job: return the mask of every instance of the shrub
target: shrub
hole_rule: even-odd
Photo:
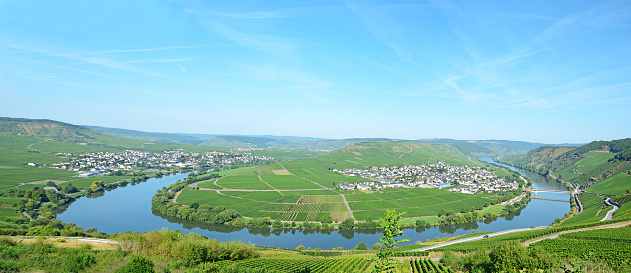
[[[366,243],[361,242],[360,241],[354,249],[357,250],[367,250],[367,248],[365,244]]]
[[[63,266],[63,272],[77,272],[81,271],[97,262],[96,259],[93,255],[89,254],[84,255],[78,252],[66,256]]]
[[[155,272],[153,268],[154,266],[153,262],[149,260],[150,259],[140,256],[134,256],[130,262],[124,266],[115,271],[117,273],[151,273]]]

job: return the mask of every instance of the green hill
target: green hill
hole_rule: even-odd
[[[543,146],[524,155],[500,157],[497,161],[544,174],[548,174],[561,180],[571,181],[592,192],[610,195],[616,195],[631,190],[631,180],[628,175],[631,170],[631,138],[613,140],[611,141],[595,141],[579,147],[555,146]]]

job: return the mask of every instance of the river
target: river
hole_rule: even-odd
[[[183,173],[150,179],[145,182],[105,192],[103,196],[96,198],[81,198],[69,205],[68,209],[56,217],[66,223],[74,223],[85,228],[94,227],[100,232],[115,233],[130,231],[143,232],[162,229],[181,230],[185,233],[195,232],[220,241],[238,241],[258,245],[287,248],[294,248],[301,244],[306,247],[326,249],[337,247],[352,249],[361,241],[369,247],[380,240],[381,234],[378,230],[341,231],[310,231],[236,228],[223,225],[204,224],[165,217],[152,211],[150,202],[153,195],[159,190],[187,177],[187,174]],[[404,229],[402,238],[410,239],[410,243],[440,237],[447,237],[477,232],[491,232],[512,229],[550,225],[557,218],[562,218],[569,210],[569,203],[533,199],[525,208],[515,213],[494,220],[439,227]],[[533,187],[537,189],[553,189],[566,190],[564,186],[535,173],[523,170],[516,170],[533,181]],[[556,199],[569,200],[569,195],[554,193],[539,193],[537,196]],[[479,160],[498,164],[487,157]]]

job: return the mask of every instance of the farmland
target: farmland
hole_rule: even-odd
[[[330,171],[335,168],[382,166],[394,166],[398,164],[419,164],[445,160],[457,165],[470,164],[474,166],[484,165],[465,156],[448,144],[435,144],[408,142],[368,142],[356,144],[344,149],[308,159],[289,161],[249,169],[197,184],[199,191],[187,189],[181,192],[176,202],[189,206],[195,203],[208,205],[212,207],[224,206],[228,209],[234,209],[246,218],[268,217],[273,220],[290,221],[317,221],[330,218],[334,222],[340,222],[352,215],[357,221],[374,220],[382,216],[387,208],[407,211],[406,218],[434,217],[444,210],[459,212],[469,211],[474,207],[486,207],[497,202],[498,197],[488,194],[471,195],[451,192],[444,190],[420,188],[383,189],[374,193],[368,193],[360,191],[341,191],[336,189],[336,184],[369,181],[365,178],[346,176]]]

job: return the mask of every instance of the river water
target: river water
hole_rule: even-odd
[[[294,248],[301,244],[306,247],[326,249],[337,247],[352,249],[360,242],[364,242],[369,248],[378,241],[382,234],[377,230],[341,231],[310,231],[236,228],[223,225],[204,224],[168,218],[151,210],[151,198],[159,190],[187,177],[186,173],[153,178],[145,182],[105,192],[103,196],[96,198],[81,198],[70,205],[67,210],[57,216],[63,222],[76,224],[85,228],[94,227],[100,232],[115,233],[130,231],[143,232],[162,229],[181,230],[185,233],[195,232],[220,241],[238,241],[258,245],[289,248]],[[439,227],[404,229],[402,238],[410,239],[410,243],[440,237],[447,237],[477,232],[488,232],[549,225],[557,218],[562,218],[569,210],[569,203],[533,199],[525,208],[515,213],[494,220]],[[535,173],[523,170],[516,170],[533,181],[533,187],[537,189],[549,189],[566,190],[564,186]],[[537,196],[554,199],[569,200],[569,194],[539,193]],[[499,164],[486,157],[479,160]]]

